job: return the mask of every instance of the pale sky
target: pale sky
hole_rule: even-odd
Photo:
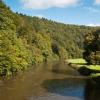
[[[32,16],[44,17],[55,21],[62,22],[68,24],[74,24],[85,25],[96,26],[100,26],[100,0],[4,0],[7,5],[15,12],[17,12]]]

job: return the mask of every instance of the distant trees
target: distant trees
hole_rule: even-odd
[[[100,64],[100,30],[96,30],[96,31],[86,34],[85,37],[84,45],[85,51],[83,54],[84,59],[86,59],[86,61],[90,64]]]

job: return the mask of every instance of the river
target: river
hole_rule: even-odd
[[[90,79],[89,79],[86,77],[81,76],[80,74],[65,63],[63,62],[52,62],[54,63],[49,63],[39,64],[30,68],[22,73],[20,73],[17,75],[9,79],[1,79],[0,82],[0,100],[100,100],[100,90],[97,86],[95,82]]]

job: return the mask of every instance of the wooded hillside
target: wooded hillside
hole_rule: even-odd
[[[82,57],[83,48],[84,34],[89,32],[93,30],[94,28],[83,26],[72,25],[68,25],[45,19],[45,18],[40,19],[40,18],[28,16],[22,14],[14,13],[10,10],[10,8],[0,1],[0,75],[10,75],[16,72],[28,68],[26,67],[36,63],[52,60],[56,60],[60,59],[64,60],[68,58],[77,58]]]

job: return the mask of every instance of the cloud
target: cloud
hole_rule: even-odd
[[[100,24],[98,23],[91,23],[85,26],[95,26],[93,27],[97,26],[100,26]]]
[[[88,12],[100,13],[100,10],[97,9],[92,7],[83,7],[84,9],[90,11]]]
[[[21,3],[24,8],[29,9],[45,9],[55,7],[61,8],[73,6],[77,4],[80,0],[20,0]]]
[[[100,0],[95,0],[95,4],[99,5],[100,4]]]

